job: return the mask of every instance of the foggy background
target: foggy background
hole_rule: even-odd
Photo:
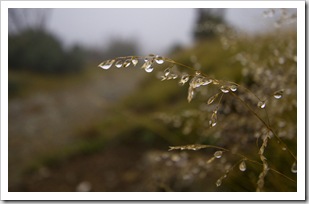
[[[140,53],[157,53],[166,54],[172,46],[177,45],[186,46],[190,45],[193,41],[192,31],[197,17],[195,9],[101,9],[66,9],[44,9],[44,27],[60,39],[66,47],[78,44],[88,47],[93,47],[99,49],[110,44],[111,40],[119,39],[123,41],[132,41],[136,43]],[[224,17],[227,23],[239,30],[251,34],[263,33],[268,30],[272,26],[272,22],[263,20],[263,11],[266,9],[240,9],[228,8],[225,12]],[[25,14],[25,21],[30,25],[37,22],[39,18],[35,12]],[[14,31],[14,26],[10,24],[10,32]]]

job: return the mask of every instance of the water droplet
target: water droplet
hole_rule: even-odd
[[[121,68],[123,65],[123,61],[122,60],[118,60],[115,64],[115,65],[117,68]]]
[[[278,99],[282,98],[283,94],[283,90],[278,90],[280,91],[276,91],[273,96],[274,96],[274,98]]]
[[[171,76],[169,76],[173,79],[179,78],[178,77],[178,75],[176,74],[171,74]]]
[[[296,161],[292,164],[291,171],[293,173],[297,173],[297,166]]]
[[[238,89],[237,85],[233,85],[235,84],[232,85],[229,87],[231,91],[235,92],[236,90],[237,92],[237,87]]]
[[[145,71],[149,73],[153,71],[155,69],[151,66],[146,68],[145,67]]]
[[[203,80],[204,77],[197,75],[198,76],[193,76],[195,77],[191,80],[190,85],[194,86],[192,87],[194,88],[198,88],[199,87],[204,83]]]
[[[266,107],[266,102],[264,101],[259,101],[257,105],[258,105],[258,107],[263,109],[264,108]]]
[[[180,85],[184,85],[187,81],[188,83],[189,78],[190,78],[188,74],[184,74],[181,78],[181,79],[179,83]]]
[[[213,103],[218,96],[220,94],[218,93],[208,99],[207,104],[209,105]]]
[[[152,66],[152,62],[148,61],[146,62],[145,62],[141,68],[144,69],[145,69],[145,71],[149,73],[153,71],[154,68]]]
[[[164,74],[165,78],[166,77],[170,74],[170,68],[166,68],[168,69],[165,69]]]
[[[285,151],[288,149],[284,146],[283,148],[282,146],[282,150]]]
[[[215,111],[217,110],[213,111],[213,113],[211,117],[211,120],[209,122],[210,126],[212,127],[216,126],[217,122],[217,111]]]
[[[163,57],[157,55],[155,58],[156,63],[159,64],[163,64],[164,62],[164,61]]]
[[[220,158],[222,157],[223,152],[221,151],[217,151],[214,153],[214,157],[219,159]]]
[[[204,86],[209,84],[213,82],[213,80],[209,78],[205,78],[204,76],[202,85],[204,85]]]
[[[239,170],[242,171],[246,171],[246,165],[245,161],[242,161],[239,166]]]
[[[217,187],[221,186],[222,182],[222,179],[221,178],[216,181],[216,185]]]
[[[100,68],[108,70],[106,69],[109,69],[111,67],[115,60],[109,60],[102,62],[99,66]]]
[[[133,65],[136,66],[138,63],[138,59],[136,57],[132,57],[132,59],[131,60]]]
[[[131,59],[126,59],[124,63],[123,62],[123,67],[129,67],[131,63]]]
[[[229,91],[228,87],[224,86],[220,86],[222,87],[220,88],[223,93],[228,93]]]

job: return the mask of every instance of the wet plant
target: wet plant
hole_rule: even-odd
[[[244,174],[249,171],[253,173],[247,175],[251,180],[253,186],[245,191],[269,191],[275,182],[281,182],[291,187],[281,189],[291,191],[296,191],[297,158],[296,153],[296,127],[295,123],[296,103],[296,40],[294,34],[290,34],[289,41],[285,38],[269,36],[259,40],[264,42],[250,47],[244,45],[253,41],[243,36],[237,39],[237,34],[230,30],[226,36],[226,28],[218,24],[217,31],[223,50],[230,50],[233,54],[233,63],[238,63],[242,68],[243,83],[219,79],[210,74],[198,61],[196,55],[192,54],[189,59],[191,66],[164,56],[150,54],[146,56],[126,56],[104,61],[97,66],[105,70],[113,68],[134,69],[139,68],[147,73],[156,72],[158,77],[161,81],[175,80],[180,86],[187,88],[187,101],[192,104],[192,109],[187,109],[175,114],[164,113],[154,113],[154,118],[180,132],[188,137],[195,135],[197,139],[195,144],[187,144],[170,146],[169,152],[156,155],[155,161],[163,162],[168,166],[176,166],[183,170],[182,176],[177,178],[187,182],[195,178],[202,179],[211,171],[217,179],[212,183],[220,189],[228,179],[239,172]],[[286,22],[291,23],[296,16],[287,14],[284,9],[278,10],[265,10],[263,15],[267,18],[272,17],[276,11],[282,13],[276,21],[280,21],[280,26]],[[192,157],[191,164],[187,153],[183,159],[183,151],[208,152],[208,154]],[[168,183],[169,189],[173,189]]]

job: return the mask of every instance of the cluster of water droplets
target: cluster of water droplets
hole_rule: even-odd
[[[230,169],[229,169],[227,170],[226,170],[225,174],[219,178],[216,182],[216,186],[219,187],[223,184],[222,183],[223,179],[226,179],[230,171]]]
[[[201,72],[197,71],[195,74],[195,75],[190,82],[190,86],[194,87],[192,88],[197,88],[201,86],[205,86],[212,83],[214,81],[211,78],[207,77],[201,75]]]
[[[104,61],[97,66],[99,67],[106,70],[112,68],[110,67],[115,66],[117,68],[122,68],[122,67],[126,68],[130,66],[132,64],[134,66],[136,66],[138,63],[138,58],[134,56],[130,56],[132,57],[121,57],[114,59]]]
[[[171,146],[169,147],[169,151],[176,150],[194,150],[194,151],[198,150],[209,147],[206,145],[194,144],[190,144],[192,145],[175,146]]]
[[[280,90],[279,90],[273,93],[273,97],[276,99],[281,99],[283,96],[284,90],[282,89]],[[262,100],[258,102],[257,106],[262,109],[264,109],[266,106],[266,101],[268,100]]]
[[[106,70],[109,69],[113,66],[115,66],[117,68],[126,68],[132,65],[135,67],[139,62],[140,61],[144,61],[142,65],[141,64],[141,69],[143,69],[147,72],[149,73],[153,71],[154,69],[154,63],[159,64],[159,65],[164,63],[166,61],[165,60],[162,56],[150,54],[151,55],[149,55],[145,57],[130,56],[128,57],[119,57],[115,59],[112,59],[104,61],[97,66],[99,67]]]
[[[144,63],[141,68],[145,70],[148,73],[152,72],[154,69],[154,62],[156,62],[158,64],[163,64],[164,62],[164,58],[162,56],[150,54],[148,56],[144,58]]]
[[[179,78],[178,77],[178,75],[177,74],[173,72],[173,68],[172,66],[167,68],[164,70],[162,77],[161,75],[161,81],[175,79]]]
[[[221,92],[224,93],[228,93],[231,92],[229,91],[236,92],[238,87],[236,84],[231,84],[229,85],[222,85],[220,88]]]
[[[214,80],[208,77],[202,75],[200,71],[196,71],[195,75],[193,77],[190,82],[188,92],[188,96],[187,98],[189,102],[191,101],[194,95],[195,91],[195,89],[200,87],[201,86],[206,86],[212,83],[214,83]],[[189,79],[189,75],[185,74],[186,75],[183,75],[179,83],[182,85],[186,83]]]

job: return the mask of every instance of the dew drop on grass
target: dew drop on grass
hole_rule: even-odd
[[[145,67],[145,71],[149,73],[153,71],[155,69],[151,66],[150,66],[146,68]]]
[[[121,68],[123,65],[123,61],[122,60],[118,60],[115,64],[115,65],[117,68]]]
[[[159,64],[163,64],[164,62],[164,60],[162,56],[158,56],[158,54],[155,58],[156,63]]]
[[[205,76],[202,81],[202,85],[204,85],[204,86],[209,84],[213,82],[213,80],[209,78],[205,78]]]
[[[217,122],[217,111],[215,111],[217,110],[213,111],[213,113],[209,122],[210,126],[212,127],[216,126]]]
[[[297,166],[296,161],[292,164],[291,171],[293,173],[297,173]]]
[[[239,170],[242,171],[246,171],[246,165],[245,161],[242,161],[239,166]]]
[[[170,73],[170,69],[168,67],[166,70],[165,68],[164,75],[166,78]]]
[[[133,65],[136,66],[138,63],[138,59],[135,57],[133,57],[132,60],[131,60]]]
[[[188,74],[186,74],[182,76],[180,81],[179,82],[180,85],[184,85],[187,81],[188,83],[189,78],[190,78]]]
[[[266,107],[266,102],[264,101],[259,101],[257,105],[258,105],[258,107],[262,109]]]
[[[147,71],[148,73],[153,71],[153,69],[151,61],[149,61],[145,62],[142,66],[141,69],[145,69],[146,73]]]
[[[237,87],[238,89],[237,85],[232,85],[228,88],[230,88],[230,90],[234,92],[237,91]]]
[[[217,187],[221,186],[222,182],[221,178],[216,181],[216,185]]]
[[[217,151],[214,153],[214,157],[218,159],[222,157],[223,152],[221,151]]]
[[[129,67],[131,63],[131,61],[132,60],[128,59],[124,61],[126,62],[123,63],[123,67]]]
[[[171,78],[174,79],[178,78],[178,75],[176,74],[171,74]]]
[[[282,98],[283,94],[283,90],[278,90],[280,91],[276,91],[273,96],[274,96],[274,98],[278,99]]]
[[[106,69],[108,69],[112,66],[115,60],[107,60],[109,61],[102,62],[99,66],[100,68],[108,70]]]
[[[223,93],[228,93],[229,91],[228,87],[224,86],[220,86],[222,87],[220,88]]]

